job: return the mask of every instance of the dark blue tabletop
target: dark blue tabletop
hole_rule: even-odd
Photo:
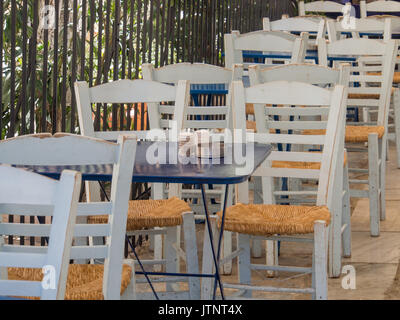
[[[169,164],[169,160],[164,164],[149,164],[147,155],[150,147],[155,145],[151,142],[138,142],[136,157],[132,181],[136,183],[173,183],[196,184],[237,184],[246,181],[251,175],[267,158],[270,154],[272,149],[270,145],[254,143],[247,146],[248,152],[246,152],[246,145],[238,144],[233,145],[233,157],[220,158],[220,164],[212,164],[211,161],[205,161],[195,158],[191,158],[194,163],[184,164],[178,160],[176,164]],[[86,165],[81,166],[18,166],[44,175],[58,180],[61,172],[66,169],[75,170],[81,172],[83,180],[88,181],[111,181],[113,165]],[[166,144],[166,149],[176,153],[172,159],[177,157],[177,149],[176,144]],[[244,163],[252,166],[246,173],[241,172],[246,166]],[[165,159],[170,159],[168,150]],[[244,155],[240,159],[236,154]],[[151,152],[158,158],[158,153]],[[227,149],[232,150],[232,146]]]

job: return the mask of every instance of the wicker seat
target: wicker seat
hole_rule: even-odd
[[[253,104],[246,104],[246,115],[255,115],[254,106]]]
[[[368,142],[368,135],[371,133],[377,133],[380,140],[383,137],[385,130],[384,126],[346,126],[346,142]]]
[[[292,161],[273,161],[272,163],[272,167],[275,168],[280,168],[301,169],[305,169],[320,170],[321,166],[321,162],[312,162]],[[346,166],[347,162],[347,153],[344,153],[344,166]]]
[[[252,235],[271,235],[275,234],[286,235],[304,234],[313,233],[315,221],[321,220],[326,222],[329,226],[331,217],[329,209],[324,206],[293,206],[253,204],[245,205],[240,203],[227,209],[225,223],[225,230],[233,232],[237,232]],[[222,213],[220,211],[217,215],[221,218]]]
[[[102,289],[103,285],[103,279],[104,265],[82,265],[74,264],[69,266],[65,298],[65,300],[104,300]],[[8,268],[8,277],[10,280],[25,281],[41,281],[43,277],[42,269],[22,268]],[[130,283],[132,268],[127,265],[123,265],[121,284],[121,295],[124,293]],[[32,300],[37,298],[28,298]]]
[[[400,83],[400,72],[394,72],[394,74],[393,83],[398,84]]]
[[[351,99],[374,99],[378,100],[380,98],[380,94],[376,94],[362,93],[349,93],[348,98]],[[391,90],[391,95],[393,95],[396,89],[392,87]]]
[[[130,201],[129,204],[127,226],[127,231],[131,231],[140,230],[146,228],[179,226],[183,223],[182,214],[186,212],[191,212],[191,208],[186,202],[175,197],[165,200],[142,200]],[[108,216],[90,216],[88,219],[88,223],[95,224],[105,224],[108,220]]]
[[[385,132],[385,128],[382,126],[346,126],[346,131],[345,138],[346,142],[351,143],[368,142],[368,135],[371,133],[377,133],[380,140]],[[326,130],[319,130],[311,129],[309,130],[304,130],[303,133],[305,135],[324,135]]]

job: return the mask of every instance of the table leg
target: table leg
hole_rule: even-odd
[[[217,256],[213,240],[213,236],[211,224],[209,218],[209,214],[208,207],[206,199],[206,195],[204,185],[201,185],[202,196],[204,208],[205,209],[206,221],[209,233],[210,243],[215,269],[215,280],[213,300],[215,300],[216,291],[216,287],[218,283],[220,289],[222,300],[225,300],[222,283],[220,276],[219,269],[219,257],[217,257]],[[224,209],[223,215],[222,219],[222,223],[220,232],[220,239],[218,240],[221,240],[221,236],[223,233],[223,226],[225,213]],[[218,250],[220,254],[220,247],[221,241],[219,241],[218,246]],[[227,196],[227,191],[226,194],[225,199]],[[224,203],[224,208],[225,210],[225,205]]]
[[[217,252],[217,264],[216,269],[218,273],[219,271],[219,265],[221,253],[221,246],[223,234],[224,233],[225,215],[226,211],[228,194],[229,190],[229,185],[226,185],[226,188],[224,196],[223,210],[222,214],[221,223],[221,227],[219,237]],[[217,286],[217,279],[215,279],[214,288],[213,299],[215,299]],[[220,285],[221,295],[224,300],[222,283],[220,281]]]

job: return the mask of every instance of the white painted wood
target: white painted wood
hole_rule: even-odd
[[[193,213],[185,213],[183,216],[184,240],[185,245],[186,259],[187,272],[191,274],[198,274],[199,272],[198,252],[197,247],[196,235],[195,222]],[[200,278],[189,278],[189,284],[190,300],[199,300],[201,297],[201,289]]]
[[[215,270],[214,260],[212,254],[211,245],[207,223],[206,222],[205,227],[203,243],[203,251],[202,270],[202,274],[214,274]],[[213,295],[214,283],[214,278],[202,278],[201,283],[201,300],[212,300]],[[217,222],[215,216],[210,216],[210,223],[213,236],[213,240],[214,246],[218,242],[217,235],[218,234],[217,229]]]
[[[342,13],[343,11],[344,5],[337,2],[331,1],[315,1],[304,3],[304,1],[299,1],[299,14],[300,16],[304,16],[308,13]]]
[[[225,34],[225,66],[229,69],[232,65],[241,64],[248,67],[249,63],[243,63],[243,51],[247,50],[274,53],[284,53],[292,55],[290,61],[294,63],[301,63],[304,59],[308,41],[308,35],[304,33],[299,37],[285,32],[277,31],[265,31],[261,30],[244,34],[240,34],[238,31],[234,31],[230,34]]]
[[[315,275],[315,296],[316,300],[327,300],[328,296],[327,269],[327,242],[328,234],[325,221],[316,221],[314,227],[314,261]]]
[[[226,84],[228,87],[233,80],[242,80],[243,72],[243,65],[235,65],[230,69],[204,64],[196,63],[192,64],[188,63],[179,63],[155,69],[151,64],[146,64],[142,66],[143,79],[147,80],[178,84],[181,83],[184,89],[182,80],[190,81],[190,84]],[[231,127],[230,122],[230,104],[229,106],[230,97],[229,92],[227,96],[227,106],[209,106],[205,107],[197,106],[190,106],[189,88],[185,87],[185,92],[181,91],[176,94],[185,98],[178,102],[172,107],[160,107],[160,112],[165,111],[173,116],[173,118],[177,123],[178,130],[188,129],[192,130],[207,129],[211,130],[216,129],[225,129]],[[224,254],[230,255],[231,237],[229,233],[224,236],[225,247]],[[179,194],[175,194],[175,196],[194,199],[194,195],[189,196],[191,191],[184,190],[180,190]],[[202,206],[192,205],[192,208],[197,214],[200,208],[202,214],[204,210]],[[218,190],[215,196],[223,197],[223,190]],[[213,194],[213,190],[206,190],[206,196]],[[214,120],[216,115],[221,116],[223,120]],[[195,116],[201,116],[201,120],[193,120]],[[229,271],[229,264],[226,264],[226,271]],[[209,203],[209,209],[214,207]],[[163,120],[160,127],[164,127]],[[222,206],[216,210],[222,210]]]
[[[249,235],[238,233],[238,249],[240,252],[238,259],[238,263],[239,283],[242,285],[251,285],[251,271],[250,264],[251,266],[250,253],[250,237]],[[248,290],[243,293],[243,298],[252,298],[252,291]]]
[[[343,170],[344,177],[343,181],[344,187],[343,186],[344,191],[343,200],[343,219],[342,217],[343,226],[347,226],[346,227],[343,232],[342,238],[343,248],[343,256],[347,258],[351,257],[351,218],[350,195],[349,187],[348,168],[347,163]]]
[[[395,138],[396,143],[397,159],[397,167],[400,168],[400,89],[396,88],[396,89],[393,95],[394,118],[395,126],[395,132],[396,140]]]
[[[320,41],[318,46],[320,61],[323,64],[327,62],[327,55],[347,56],[350,55],[358,58],[358,66],[351,66],[350,69],[351,74],[349,80],[349,94],[368,93],[379,95],[379,99],[368,99],[364,97],[361,99],[349,99],[346,105],[366,108],[368,110],[377,110],[377,121],[371,122],[368,112],[363,113],[368,116],[361,122],[357,125],[371,125],[384,126],[386,134],[378,141],[373,140],[372,144],[368,143],[369,161],[369,175],[376,174],[379,176],[369,177],[369,191],[350,190],[351,196],[358,197],[362,197],[366,196],[370,198],[371,234],[376,236],[379,235],[379,225],[376,221],[376,218],[384,219],[385,215],[385,202],[384,198],[379,198],[379,194],[385,193],[385,163],[379,159],[387,159],[387,139],[389,111],[392,89],[393,76],[397,53],[397,46],[395,40],[388,40],[385,42],[380,40],[364,39],[346,39],[333,42],[328,44],[324,41]],[[370,72],[379,72],[382,76],[371,75]],[[360,83],[359,87],[355,86],[354,83]],[[351,75],[355,72],[360,73],[357,75]],[[360,183],[364,183],[364,181],[354,181]],[[373,87],[370,83],[374,83]]]
[[[347,92],[344,86],[338,84],[331,90],[318,87],[307,83],[280,81],[275,81],[255,85],[245,90],[240,82],[233,82],[232,96],[233,116],[233,123],[235,128],[242,129],[246,127],[245,121],[246,103],[254,103],[257,126],[256,141],[267,143],[286,143],[318,145],[323,145],[323,152],[315,158],[321,161],[321,170],[288,169],[284,168],[271,168],[270,159],[255,172],[253,176],[274,177],[285,177],[312,178],[318,180],[317,205],[326,205],[331,210],[333,218],[338,225],[340,234],[335,239],[341,246],[341,220],[337,216],[341,217],[341,205],[337,206],[335,202],[341,204],[341,199],[337,200],[335,193],[342,194],[343,147]],[[329,113],[326,121],[316,120],[324,124],[326,131],[326,136],[303,136],[295,131],[291,134],[277,134],[269,133],[269,118],[265,116],[265,109],[271,108],[264,105],[292,105],[294,109],[298,109],[299,114],[310,106],[320,106],[320,115],[327,111],[321,107],[329,107]],[[324,272],[321,268],[321,259],[319,259],[316,278],[319,287],[327,287],[326,278],[326,261]],[[276,250],[269,250],[269,264],[273,271],[276,263]],[[249,269],[242,263],[239,273],[244,280],[248,282]],[[287,152],[279,157],[280,152],[274,151],[272,156],[274,160],[287,161]],[[325,260],[327,256],[326,240],[321,241],[317,244],[323,247],[324,251],[317,254],[325,254]],[[248,203],[245,195],[241,195],[248,192],[237,192],[240,196],[239,201],[243,203]],[[265,195],[264,202],[273,200],[267,190],[262,190]],[[263,189],[271,189],[272,183],[263,183]],[[293,160],[302,153],[295,148]],[[318,108],[313,109],[318,116]],[[325,278],[325,283],[321,284],[321,279]],[[274,246],[274,242],[270,242],[269,246]],[[340,81],[340,76],[333,80]],[[319,293],[321,298],[327,297]]]
[[[382,0],[378,1],[366,2],[365,0],[361,0],[363,1],[360,1],[360,9],[361,17],[367,17],[369,11],[370,12],[389,13],[400,12],[400,4],[396,1],[390,1],[386,0],[383,2]]]
[[[374,33],[379,34],[383,36],[384,41],[390,40],[392,37],[392,21],[390,18],[382,19],[378,19],[364,18],[358,19],[354,19],[355,24],[355,28],[350,29],[353,35],[356,34],[356,39],[361,37],[360,33]],[[348,28],[343,27],[341,19],[336,20],[338,21],[327,21],[327,28],[329,41],[333,42],[341,39],[341,33],[345,32],[349,32]]]
[[[129,195],[136,148],[136,138],[132,136],[120,136],[117,143],[109,142],[88,137],[65,134],[59,134],[54,137],[47,135],[26,136],[0,142],[0,162],[5,163],[27,165],[74,165],[78,164],[93,165],[110,164],[114,166],[111,190],[110,204],[105,204],[101,212],[109,211],[110,216],[107,228],[103,225],[83,226],[81,220],[74,231],[78,236],[90,234],[107,238],[106,245],[93,246],[81,243],[71,249],[71,259],[78,261],[84,259],[105,259],[105,268],[103,280],[103,292],[105,299],[120,299],[120,287],[124,241],[124,236],[127,216]],[[98,203],[82,203],[77,208],[80,218],[90,215],[91,211],[102,206]],[[22,158],[20,152],[23,148],[25,152]],[[14,204],[16,199],[11,199]],[[33,143],[35,148],[30,147]]]
[[[50,237],[49,246],[46,253],[3,252],[4,245],[0,246],[0,267],[15,267],[24,268],[28,267],[41,268],[52,268],[55,288],[43,288],[41,282],[27,281],[22,282],[7,280],[4,270],[0,279],[0,295],[11,296],[30,296],[39,297],[44,300],[59,300],[64,299],[74,227],[76,218],[77,206],[80,191],[81,175],[73,171],[64,171],[61,176],[60,181],[55,181],[33,173],[10,167],[0,166],[0,203],[5,204],[11,200],[13,204],[22,204],[26,206],[39,204],[53,206],[53,219],[51,227],[46,235]],[[0,238],[5,235],[0,231]],[[22,229],[24,225],[16,225]],[[20,231],[16,227],[16,232]]]
[[[378,165],[379,157],[378,151],[379,145],[378,138],[377,134],[370,134],[368,137],[368,141],[369,179],[369,186],[370,220],[370,226],[371,236],[379,236],[380,217],[379,210],[379,169]]]
[[[263,18],[263,31],[282,31],[291,33],[296,32],[305,32],[310,33],[310,37],[316,35],[315,38],[324,38],[326,33],[326,29],[325,18],[321,16],[301,16],[297,17],[284,17],[280,20],[270,21],[269,18]],[[310,38],[308,46],[310,50],[315,46],[316,42],[313,43]]]

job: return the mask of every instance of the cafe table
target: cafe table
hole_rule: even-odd
[[[215,274],[199,274],[146,272],[137,256],[133,245],[132,248],[142,270],[136,273],[144,275],[151,286],[151,281],[149,277],[159,275],[210,278],[215,278],[214,286],[213,299],[216,299],[216,291],[219,286],[222,300],[225,298],[219,271],[219,262],[221,254],[221,245],[224,228],[227,197],[231,186],[247,181],[258,167],[268,158],[272,150],[271,145],[258,143],[238,144],[224,144],[225,156],[217,160],[189,158],[190,163],[186,164],[181,160],[176,143],[158,142],[148,142],[138,141],[132,180],[133,183],[161,183],[194,184],[200,185],[211,247],[213,261],[215,268]],[[58,180],[62,171],[67,169],[81,172],[83,181],[91,181],[108,182],[112,181],[113,165],[78,165],[76,166],[17,166]],[[214,237],[210,222],[210,214],[208,210],[204,185],[208,184],[225,185],[225,194],[217,247],[212,240]],[[165,161],[153,164],[149,164],[149,155],[153,155],[155,149],[159,150],[155,156],[165,155]],[[154,297],[158,297],[152,286]]]

